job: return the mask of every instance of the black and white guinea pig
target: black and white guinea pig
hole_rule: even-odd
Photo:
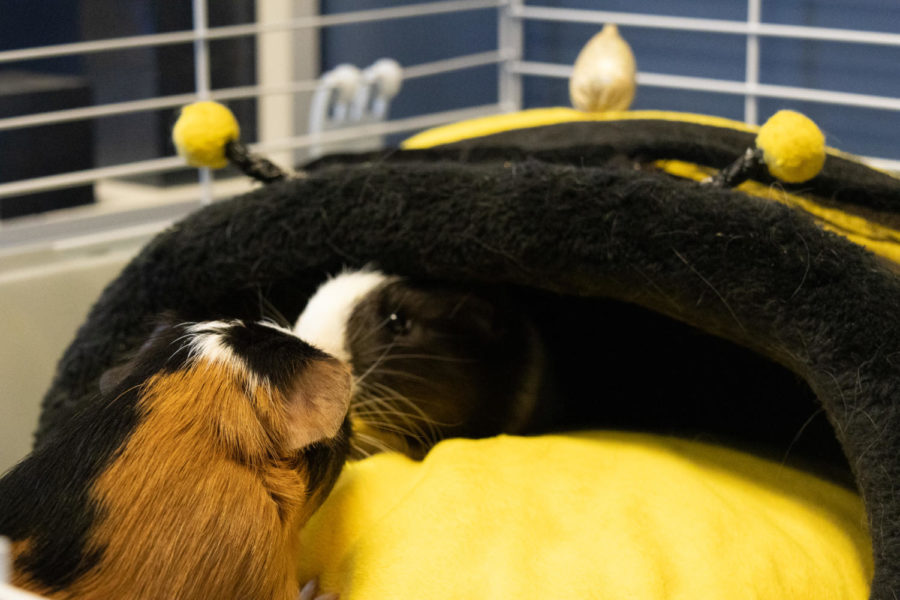
[[[12,540],[12,584],[54,599],[96,600],[149,598],[295,600],[299,592],[297,531],[330,492],[349,451],[348,407],[352,380],[347,366],[282,329],[264,322],[222,321],[187,323],[168,321],[160,325],[132,360],[104,377],[99,397],[87,401],[50,439],[0,479],[0,534]]]
[[[302,338],[351,365],[355,381],[351,412],[354,429],[354,451],[359,456],[382,450],[397,450],[419,459],[439,440],[448,437],[479,437],[524,431],[533,415],[544,372],[544,351],[533,326],[512,300],[498,290],[462,288],[442,283],[409,280],[369,269],[344,272],[326,281],[312,296],[293,329]]]

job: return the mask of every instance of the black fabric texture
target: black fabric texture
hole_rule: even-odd
[[[624,122],[610,125],[612,133],[579,136],[575,123],[493,136],[429,151],[406,151],[326,158],[308,167],[306,179],[283,181],[194,213],[153,240],[105,290],[62,358],[43,404],[37,444],[71,413],[77,398],[89,397],[100,374],[145,338],[147,317],[167,309],[206,319],[222,316],[254,318],[273,308],[292,321],[325,275],[374,262],[389,273],[451,282],[505,285],[531,307],[551,346],[562,382],[559,406],[546,408],[547,429],[576,425],[618,426],[678,433],[675,422],[691,435],[716,434],[765,438],[779,433],[788,452],[816,415],[815,401],[825,410],[808,451],[829,460],[842,451],[866,504],[877,568],[871,598],[888,599],[900,593],[900,472],[900,285],[895,267],[848,240],[818,228],[809,217],[773,202],[730,190],[713,189],[634,165],[657,158],[679,158],[721,167],[734,160],[752,141],[751,134],[670,123],[643,130],[641,123]],[[896,210],[900,194],[896,181],[842,159],[830,158],[822,175],[802,189],[844,194],[844,201],[888,211]],[[659,420],[636,398],[652,384]],[[703,403],[694,397],[704,386],[717,391]],[[611,364],[625,355],[633,358],[632,365]]]
[[[755,134],[738,130],[679,121],[657,120],[629,120],[625,121],[577,121],[503,132],[446,144],[435,150],[407,151],[398,156],[392,151],[330,156],[319,160],[313,166],[351,162],[376,162],[390,155],[392,160],[411,160],[449,158],[471,162],[482,162],[486,160],[519,160],[530,158],[562,164],[592,166],[608,164],[610,160],[627,161],[641,165],[662,159],[675,159],[721,169],[733,162],[748,148],[755,146]],[[831,204],[856,206],[889,213],[900,213],[900,202],[897,195],[898,180],[890,175],[871,169],[848,157],[828,155],[822,172],[810,181],[798,184],[787,184],[767,175],[759,179],[761,183],[779,185],[789,192],[811,194]]]

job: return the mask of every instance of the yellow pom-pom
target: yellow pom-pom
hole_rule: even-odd
[[[201,167],[221,168],[229,164],[225,154],[225,145],[230,141],[237,140],[240,132],[237,120],[229,109],[223,105],[213,101],[202,101],[185,106],[173,129],[172,138],[178,152],[190,166]]]
[[[781,110],[775,114],[760,128],[756,141],[757,147],[763,151],[763,157],[769,171],[775,177],[787,183],[801,183],[815,177],[823,167],[825,159],[825,137],[815,123],[807,117],[795,111]]]

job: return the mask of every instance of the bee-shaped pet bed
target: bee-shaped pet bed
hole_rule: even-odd
[[[293,320],[325,275],[374,262],[390,274],[468,284],[501,285],[531,311],[549,349],[569,427],[619,428],[776,448],[775,463],[704,443],[646,434],[605,433],[443,442],[421,464],[388,454],[350,465],[330,500],[306,530],[307,543],[320,549],[300,569],[347,597],[731,597],[868,597],[892,598],[900,592],[900,312],[899,181],[826,147],[817,127],[799,114],[779,113],[761,129],[713,117],[655,112],[587,113],[564,109],[530,111],[467,122],[423,133],[392,152],[327,157],[288,174],[240,146],[236,127],[218,105],[193,106],[176,137],[191,162],[216,166],[232,161],[270,183],[254,192],[204,208],[154,238],[106,289],[62,358],[44,402],[37,444],[48,437],[76,404],[89,397],[101,373],[147,336],[148,318],[164,309],[203,317],[259,317],[265,304]],[[849,467],[858,493],[778,462],[800,450],[812,462]]]

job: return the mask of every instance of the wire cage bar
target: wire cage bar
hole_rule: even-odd
[[[301,16],[284,20],[212,27],[208,26],[207,0],[191,0],[195,24],[188,30],[0,51],[0,67],[27,60],[183,44],[194,45],[195,83],[193,92],[114,102],[0,118],[0,132],[174,108],[202,98],[223,101],[312,94],[320,83],[315,77],[216,89],[210,84],[210,42],[280,32],[320,31],[329,28],[477,11],[494,11],[497,19],[496,49],[431,60],[402,67],[405,81],[494,65],[497,69],[496,103],[470,107],[462,113],[479,115],[522,109],[524,77],[555,79],[570,77],[571,65],[528,59],[528,23],[536,22],[602,25],[611,21],[623,26],[682,32],[705,32],[745,37],[746,56],[743,79],[682,75],[644,70],[638,73],[638,86],[676,90],[698,90],[744,97],[743,120],[754,125],[761,119],[759,99],[778,99],[900,112],[900,97],[765,83],[761,76],[760,45],[764,38],[811,40],[900,48],[900,33],[766,23],[763,19],[762,0],[746,0],[746,20],[689,17],[604,10],[556,7],[523,0],[434,0],[380,8]],[[93,182],[185,169],[179,157],[162,156],[155,158],[35,178],[0,183],[0,198],[19,196]],[[374,129],[368,125],[323,133],[325,141],[364,139],[376,130],[391,133],[412,132],[423,123],[438,124],[462,114],[457,110],[439,110],[412,118],[389,120]],[[280,139],[268,139],[254,147],[261,151],[305,149],[316,143],[311,137],[287,133]],[[218,194],[210,173],[201,169],[199,195],[206,204]],[[900,161],[892,157],[864,157],[877,167],[900,170]],[[9,232],[15,223],[0,222],[0,246]]]

